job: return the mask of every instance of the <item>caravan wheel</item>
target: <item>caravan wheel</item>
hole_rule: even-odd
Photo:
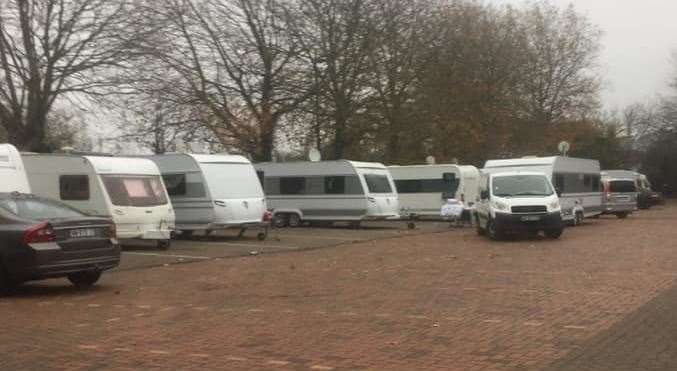
[[[288,223],[289,227],[294,228],[300,227],[302,222],[300,216],[297,214],[293,213],[288,215]]]
[[[273,223],[276,228],[282,228],[286,227],[288,223],[288,219],[287,215],[282,213],[277,213],[279,214],[275,214],[273,219]]]

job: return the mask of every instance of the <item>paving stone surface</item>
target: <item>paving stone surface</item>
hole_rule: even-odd
[[[478,236],[470,229],[365,241],[306,251],[208,260],[116,272],[105,275],[97,289],[78,291],[62,279],[28,284],[12,297],[0,299],[0,370],[101,370],[173,369],[178,370],[588,370],[675,370],[675,279],[677,275],[677,203],[618,220],[605,217],[566,231],[560,240],[537,239],[494,242]],[[312,235],[312,229],[297,232]]]

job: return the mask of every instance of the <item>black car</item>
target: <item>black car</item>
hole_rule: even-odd
[[[0,294],[5,294],[14,287],[26,281],[50,278],[66,277],[77,286],[91,286],[97,282],[103,271],[118,266],[120,258],[120,248],[115,237],[115,227],[110,219],[88,216],[73,208],[52,200],[31,195],[15,193],[0,193]]]

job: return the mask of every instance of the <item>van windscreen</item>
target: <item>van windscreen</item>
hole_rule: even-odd
[[[160,176],[132,176],[106,175],[102,177],[107,191],[112,203],[116,206],[148,207],[166,205],[168,201],[164,186],[161,181]]]
[[[609,182],[609,191],[613,193],[631,193],[636,192],[635,182],[631,180],[613,180]]]

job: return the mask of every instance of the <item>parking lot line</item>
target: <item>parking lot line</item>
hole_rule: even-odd
[[[314,235],[308,236],[302,235],[288,234],[283,234],[282,237],[300,238],[303,239],[324,239],[328,240],[351,241],[365,241],[368,240],[364,238],[350,237],[343,237],[321,236]]]
[[[177,258],[187,259],[206,260],[212,259],[213,258],[201,256],[180,255],[172,254],[152,253],[132,252],[123,252],[123,254],[133,255],[148,256],[166,257]]]

